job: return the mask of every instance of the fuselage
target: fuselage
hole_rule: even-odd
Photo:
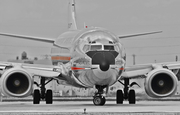
[[[107,86],[113,85],[120,77],[122,72],[123,72],[125,64],[125,53],[124,48],[119,39],[119,38],[112,33],[102,28],[90,28],[86,29],[73,31],[69,31],[65,33],[60,36],[59,37],[54,44],[59,47],[62,48],[66,48],[70,50],[71,57],[70,61],[66,64],[66,72],[63,73],[70,82],[70,84],[74,86],[85,87],[93,87],[94,85]]]

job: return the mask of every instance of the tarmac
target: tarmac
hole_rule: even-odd
[[[122,115],[135,115],[145,115],[143,114],[152,115],[180,115],[180,101],[178,100],[160,100],[162,101],[153,100],[147,101],[143,100],[139,100],[134,104],[130,104],[126,101],[125,100],[124,104],[119,104],[117,105],[115,101],[111,99],[107,99],[106,104],[103,106],[95,106],[92,101],[85,99],[80,101],[80,99],[78,100],[63,100],[63,98],[60,99],[62,100],[56,100],[51,104],[47,104],[46,105],[44,101],[41,101],[41,103],[37,105],[32,104],[32,101],[30,100],[27,101],[27,99],[23,100],[13,100],[15,101],[9,100],[5,100],[2,102],[0,102],[0,115],[35,115],[33,114],[42,115],[50,115],[54,114],[59,115]]]

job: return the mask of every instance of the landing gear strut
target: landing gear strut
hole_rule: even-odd
[[[49,83],[49,82],[53,80],[54,79],[52,79],[45,83],[45,78],[43,77],[41,77],[40,86],[38,83],[34,83],[39,87],[40,87],[40,91],[39,89],[35,89],[34,91],[33,100],[33,104],[39,104],[41,99],[46,101],[46,104],[52,104],[53,102],[52,90],[48,90],[46,91],[45,85]]]
[[[104,96],[103,97],[104,90],[103,89],[107,86],[102,86],[96,85],[96,90],[97,88],[98,92],[97,91],[93,97],[93,101],[94,105],[98,105],[101,106],[105,104],[106,100]]]
[[[116,103],[119,104],[123,104],[124,99],[125,100],[128,100],[129,102],[129,104],[135,104],[136,102],[136,98],[135,91],[131,89],[131,90],[128,89],[134,85],[138,85],[140,87],[137,83],[134,82],[129,85],[129,80],[130,79],[126,78],[125,77],[124,82],[123,84],[120,80],[119,82],[123,85],[124,85],[124,87],[123,91],[121,90],[117,90],[116,97]],[[124,90],[124,94],[123,92]]]

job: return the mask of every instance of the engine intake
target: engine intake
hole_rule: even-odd
[[[178,82],[176,75],[171,71],[167,69],[161,68],[157,69],[156,69],[152,71],[148,74],[146,79],[145,82],[145,90],[148,95],[152,97],[166,97],[172,95],[176,92],[177,88],[177,80]]]
[[[32,85],[33,87],[33,83],[31,75],[23,69],[21,68],[12,68],[4,72],[1,78],[2,90],[3,94],[7,95],[5,96],[23,97],[27,96],[31,94],[33,90]]]

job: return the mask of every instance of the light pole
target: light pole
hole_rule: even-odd
[[[135,54],[131,55],[133,56],[133,65],[137,64],[136,63],[135,61],[136,55]]]

